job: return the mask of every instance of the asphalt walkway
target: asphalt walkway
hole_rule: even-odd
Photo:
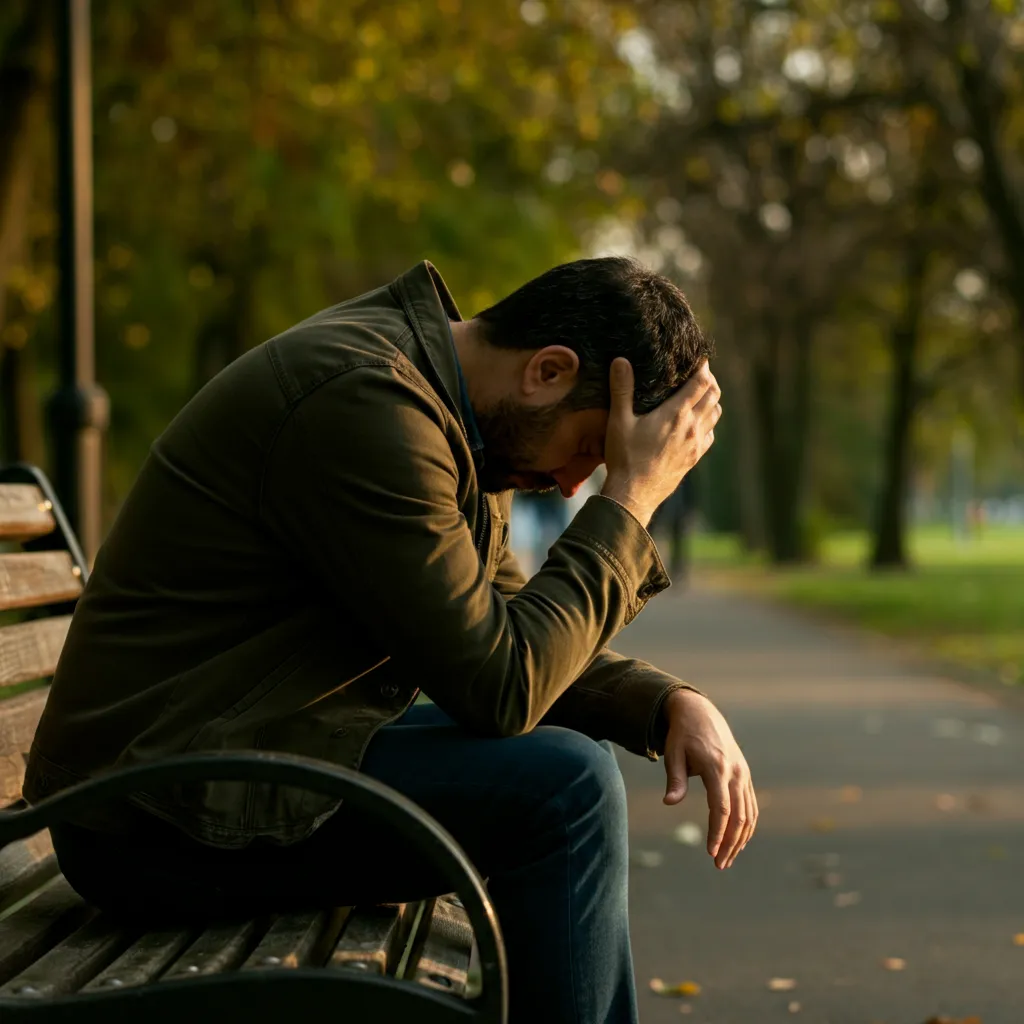
[[[685,1019],[696,1024],[765,1024],[781,1020],[821,1024],[923,1024],[933,1016],[978,1017],[986,1024],[1024,1023],[1024,714],[987,693],[914,666],[884,642],[815,623],[791,611],[714,590],[660,595],[619,639],[615,649],[645,658],[703,688],[727,714],[751,764],[763,808],[758,834],[731,870],[720,874],[702,849],[675,838],[680,823],[707,823],[703,790],[698,781],[681,809],[662,806],[664,770],[626,753],[621,760],[630,795],[632,931],[643,1022],[650,1024]],[[648,987],[651,978],[699,984],[698,996],[657,997]]]

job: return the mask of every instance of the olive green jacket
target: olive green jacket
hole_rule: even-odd
[[[324,311],[234,361],[191,401],[156,442],[96,561],[73,621],[29,759],[25,793],[33,801],[86,777],[181,751],[251,749],[293,752],[356,767],[377,729],[400,716],[421,690],[467,730],[495,737],[516,736],[544,723],[566,726],[653,757],[662,742],[660,704],[680,682],[646,664],[605,651],[604,646],[668,581],[650,535],[629,512],[609,498],[594,497],[579,511],[538,574],[527,582],[508,547],[511,496],[481,493],[459,405],[458,367],[447,321],[459,315],[437,271],[425,262],[384,287]],[[336,801],[284,787],[218,782],[137,795],[132,805],[93,814],[85,823],[108,830],[130,828],[141,807],[207,843],[239,847],[260,836],[285,844],[305,837],[337,808]]]

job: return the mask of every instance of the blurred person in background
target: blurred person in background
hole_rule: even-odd
[[[423,262],[389,284],[317,314],[237,359],[196,395],[158,439],[100,553],[76,612],[29,758],[24,794],[34,802],[92,775],[185,751],[256,748],[312,756],[361,770],[404,794],[442,822],[488,879],[509,955],[511,1021],[632,1024],[638,1018],[627,918],[626,792],[609,740],[652,760],[665,756],[667,805],[683,800],[691,776],[702,777],[710,807],[707,849],[719,870],[729,866],[753,834],[758,808],[747,763],[721,713],[693,687],[645,662],[616,654],[605,646],[669,581],[647,528],[652,514],[710,447],[721,409],[704,336],[680,290],[634,261],[607,257],[558,266],[465,322],[436,269]],[[417,898],[445,890],[444,880],[377,821],[332,800],[289,787],[214,782],[143,793],[52,829],[58,861],[69,882],[92,903],[127,916],[207,917]],[[544,567],[527,579],[508,546],[512,491],[554,489],[572,499],[602,463],[606,480],[554,542]]]
[[[538,569],[545,561],[550,548],[570,523],[571,516],[567,501],[556,488],[544,491],[526,491],[517,496],[514,514],[530,515],[531,521],[532,545],[527,553],[529,564],[533,570]]]

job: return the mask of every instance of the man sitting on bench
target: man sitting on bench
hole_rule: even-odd
[[[90,776],[182,751],[244,749],[292,752],[358,768],[407,795],[449,829],[488,880],[508,949],[512,1020],[602,1024],[637,1020],[627,921],[627,835],[624,787],[609,740],[650,759],[665,754],[668,805],[684,798],[690,775],[704,780],[710,809],[708,850],[718,868],[728,867],[753,833],[758,810],[747,764],[724,718],[704,696],[647,663],[618,656],[604,646],[669,582],[646,528],[652,513],[712,444],[721,393],[706,363],[709,346],[680,290],[627,258],[602,258],[559,265],[466,322],[434,267],[423,262],[387,286],[321,312],[238,359],[197,394],[156,442],[99,556],[75,615],[30,757],[24,793],[34,801]],[[111,911],[148,916],[255,912],[417,898],[436,893],[440,882],[381,826],[330,800],[288,787],[220,782],[149,792],[53,830],[61,870],[84,897]],[[587,500],[532,580],[524,578],[507,546],[512,490],[558,488],[569,497],[602,462],[608,468],[603,493]]]

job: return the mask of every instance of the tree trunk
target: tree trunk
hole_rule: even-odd
[[[1008,298],[1016,309],[1018,333],[1022,342],[1020,351],[1021,389],[1024,393],[1024,207],[1015,188],[1004,150],[1000,143],[995,90],[991,71],[976,60],[958,59],[957,64],[960,94],[969,117],[973,136],[982,154],[980,190],[991,215],[992,225],[1000,238],[1006,259],[1010,286]],[[968,16],[964,0],[957,0],[951,6],[951,21],[964,39],[968,36]]]
[[[791,334],[789,340],[792,358],[788,405],[785,420],[778,429],[780,443],[778,461],[780,476],[779,498],[773,547],[773,557],[776,563],[785,564],[806,560],[809,554],[804,529],[804,510],[805,468],[810,429],[811,358],[812,326],[799,317],[790,327]]]
[[[28,347],[6,349],[0,369],[0,431],[3,435],[0,450],[0,463],[24,461],[39,465],[45,465],[45,444],[42,409],[37,390],[37,380],[32,350]]]
[[[715,333],[720,346],[714,369],[721,379],[730,421],[735,420],[736,454],[735,466],[741,536],[747,551],[758,552],[765,549],[766,537],[763,478],[760,462],[759,435],[749,363],[733,348],[736,335],[734,322],[726,316],[717,315],[715,322]]]
[[[46,35],[48,4],[29,4],[0,65],[0,247],[0,340],[8,320],[8,282],[12,269],[28,255],[28,218],[32,195],[33,161],[37,132],[45,128],[45,100],[47,63],[43,58],[42,45]],[[0,344],[0,459],[6,461],[44,461],[42,411],[35,388],[31,352],[23,347],[23,338],[16,344]]]
[[[912,427],[918,403],[917,367],[927,254],[917,247],[908,255],[905,273],[906,297],[902,314],[892,330],[891,343],[893,362],[890,408],[884,455],[883,478],[876,512],[871,564],[875,569],[907,567],[906,530]]]
[[[770,557],[775,564],[792,564],[808,557],[803,526],[805,468],[810,425],[811,353],[813,325],[803,317],[798,316],[788,323],[768,322],[768,352],[754,366],[754,407],[760,444],[760,458]]]

